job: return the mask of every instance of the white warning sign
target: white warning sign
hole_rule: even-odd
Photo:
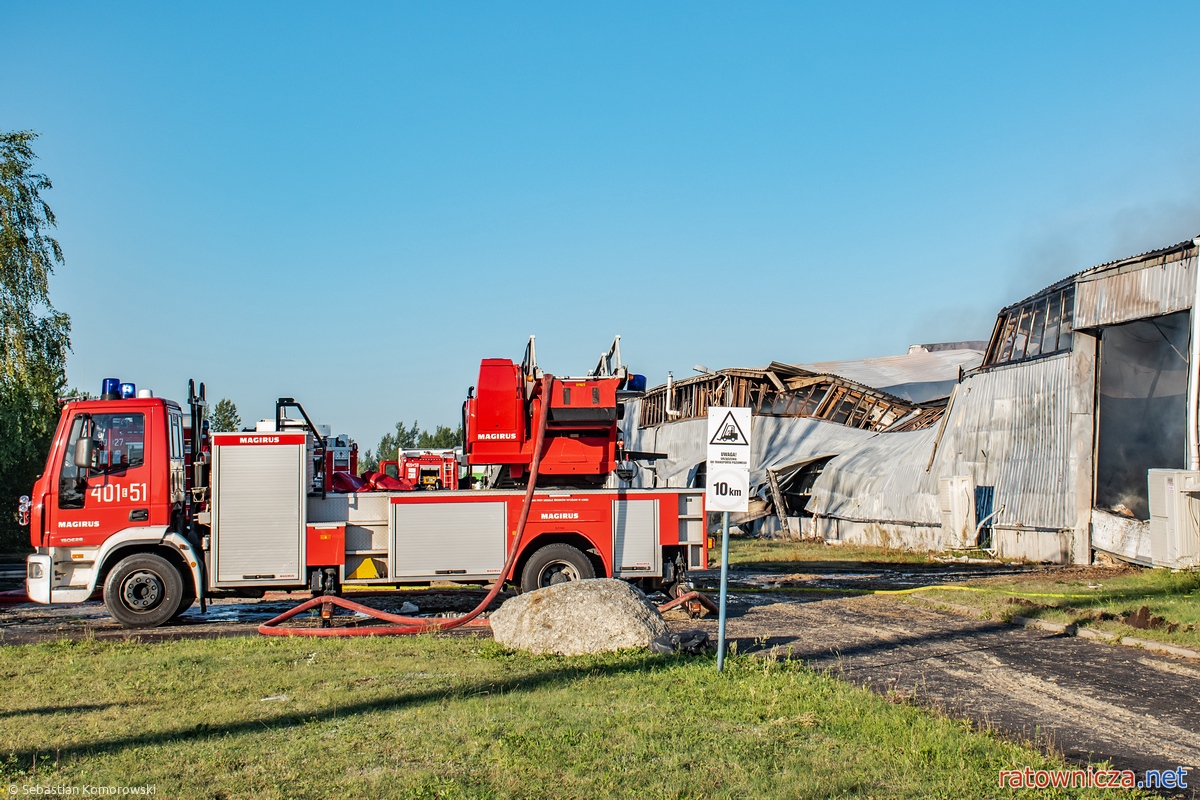
[[[708,412],[708,433],[706,487],[706,509],[711,512],[743,512],[748,510],[749,494],[749,467],[751,447],[751,412],[749,408],[737,407],[709,407]]]

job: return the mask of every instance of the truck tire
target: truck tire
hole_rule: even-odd
[[[106,578],[103,595],[107,611],[123,626],[129,628],[145,628],[156,627],[170,620],[177,612],[184,598],[184,582],[175,566],[162,557],[149,553],[140,553],[126,557],[115,565]]]
[[[195,591],[191,585],[190,576],[183,578],[184,585],[181,603],[172,616],[171,620],[177,620],[194,605],[197,599]]]
[[[595,578],[596,574],[593,564],[586,554],[571,545],[560,543],[554,543],[542,547],[534,552],[522,571],[520,588],[523,593],[572,580],[582,580]]]

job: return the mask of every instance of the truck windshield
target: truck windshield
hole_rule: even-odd
[[[77,443],[86,436],[94,441],[90,475],[121,472],[141,466],[144,462],[144,415],[140,413],[79,415],[73,420],[68,444],[61,467],[59,482],[59,507],[64,508],[83,508],[87,474],[74,464]]]

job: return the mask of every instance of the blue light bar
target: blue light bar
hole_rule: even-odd
[[[122,399],[132,399],[136,397],[136,385],[133,383],[120,383],[120,393]]]
[[[120,378],[103,378],[102,385],[101,399],[106,400],[120,399]]]

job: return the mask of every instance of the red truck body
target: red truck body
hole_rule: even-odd
[[[536,422],[544,414],[548,415],[540,472],[551,483],[556,480],[585,485],[601,485],[618,465],[618,420],[621,412],[616,393],[625,381],[620,377],[553,378],[548,398],[544,396],[540,382],[529,385],[521,367],[507,359],[487,359],[482,362],[475,395],[467,400],[465,411],[465,451],[469,465],[504,465],[513,481],[523,482],[533,458]]]
[[[198,599],[225,594],[259,594],[267,588],[334,592],[349,584],[398,584],[448,580],[476,583],[508,581],[527,591],[568,579],[615,577],[636,581],[648,590],[674,590],[684,584],[687,570],[708,566],[702,489],[616,489],[610,476],[620,457],[617,423],[626,374],[530,381],[537,370],[530,357],[524,365],[494,358],[482,362],[478,390],[464,405],[467,459],[505,478],[482,489],[458,491],[458,461],[451,455],[430,453],[446,490],[329,493],[331,471],[351,466],[356,454],[348,442],[340,457],[293,398],[279,398],[274,429],[202,436],[204,397],[189,390],[190,442],[200,457],[189,460],[183,410],[172,401],[147,396],[67,402],[43,473],[34,486],[29,508],[30,540],[37,552],[28,558],[26,587],[31,600],[44,603],[80,602],[100,594],[114,617],[129,628],[163,625]],[[534,437],[543,413],[548,415],[540,473],[520,553],[510,573],[500,574],[521,513],[524,492],[515,488],[528,480]],[[297,408],[304,420],[287,418],[286,408]],[[426,455],[401,462],[422,465]]]

